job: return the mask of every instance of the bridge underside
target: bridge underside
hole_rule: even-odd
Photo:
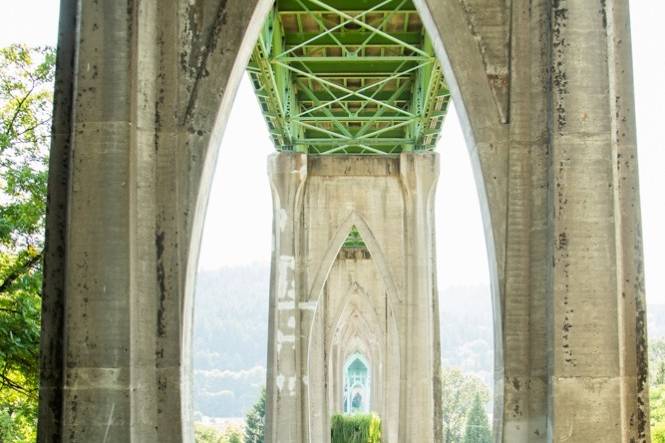
[[[390,164],[398,153],[401,167],[430,157],[450,95],[454,98],[465,130],[484,213],[495,302],[495,440],[502,442],[649,442],[644,287],[627,0],[600,2],[532,0],[413,0],[419,20],[408,1],[294,0],[265,0],[133,1],[62,0],[54,127],[50,169],[45,266],[39,442],[191,442],[190,365],[192,298],[199,242],[216,154],[236,89],[247,62],[277,149],[274,159],[300,159],[296,168],[272,166],[285,173],[273,196],[290,187],[288,180],[320,180],[301,168],[321,159],[344,163],[344,154],[375,155]],[[369,251],[374,263],[392,263],[401,252],[412,254],[385,274],[413,279],[392,294],[428,297],[422,257],[432,241],[427,226],[409,222],[393,240],[404,243],[403,251],[390,251],[390,241],[380,241],[381,225],[357,215],[352,240]],[[429,414],[421,430],[407,417],[423,410],[424,392],[437,392],[435,375],[411,392],[400,392],[401,423],[412,423],[398,441],[436,436],[436,417]],[[401,174],[386,180],[401,187],[402,210],[381,214],[387,225],[424,212],[425,186],[417,193],[418,174]],[[289,239],[309,231],[301,228],[297,201],[309,194],[288,191],[278,207],[287,209],[276,252],[281,260],[282,248],[303,246]],[[303,441],[310,425],[301,415],[283,425],[279,443]],[[409,346],[431,350],[425,331]],[[320,40],[307,43],[309,34],[339,26]],[[385,7],[359,17],[358,4]],[[292,380],[297,402],[305,402],[297,379]],[[368,319],[365,331],[382,324]],[[309,286],[300,286],[298,294],[309,294]],[[306,366],[298,361],[284,371]],[[434,67],[438,60],[446,79]],[[278,264],[289,270],[290,259]]]
[[[263,26],[248,67],[262,109],[277,150],[303,152],[313,154],[397,154],[401,152],[431,150],[435,148],[450,96],[430,40],[423,27],[418,12],[410,0],[278,0]]]
[[[275,246],[272,267],[267,393],[267,440],[275,442],[328,441],[332,415],[348,410],[353,386],[344,382],[342,367],[347,356],[358,355],[371,370],[371,391],[355,390],[356,402],[381,416],[384,442],[441,440],[441,404],[438,326],[438,294],[434,292],[433,199],[438,167],[435,149],[450,97],[439,62],[413,3],[409,0],[278,0],[266,19],[247,67],[277,152],[269,166],[273,190]]]

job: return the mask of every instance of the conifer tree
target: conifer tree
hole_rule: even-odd
[[[244,443],[264,443],[264,434],[266,411],[266,392],[265,388],[262,388],[259,398],[246,417]]]
[[[467,416],[466,426],[465,430],[464,443],[492,443],[492,438],[487,416],[486,414],[479,394],[476,394],[473,404]]]

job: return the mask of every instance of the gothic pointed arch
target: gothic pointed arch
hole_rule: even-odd
[[[319,265],[311,286],[308,299],[312,301],[316,301],[321,293],[333,264],[339,252],[354,226],[358,231],[373,259],[376,260],[377,266],[386,284],[392,304],[402,300],[381,247],[368,224],[356,211],[352,211],[342,224],[338,228],[327,248]]]

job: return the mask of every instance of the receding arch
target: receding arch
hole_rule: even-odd
[[[343,320],[349,318],[355,313],[357,313],[362,316],[364,321],[370,328],[375,329],[379,323],[376,311],[367,298],[371,296],[355,282],[350,285],[349,289],[345,291],[344,302],[337,311],[332,314],[333,336],[336,336],[342,332]],[[387,342],[382,335],[377,335],[380,346],[385,347]],[[392,305],[388,303],[389,317],[393,319],[394,313]],[[369,318],[364,314],[369,312]]]
[[[358,410],[367,413],[371,411],[371,389],[372,385],[371,370],[371,364],[363,354],[356,352],[346,358],[344,366],[344,399],[343,406],[344,412],[348,414]],[[360,396],[360,400],[356,406],[355,402],[354,389],[358,385],[362,388],[362,392],[355,393]],[[360,380],[349,380],[358,376],[363,378]]]
[[[478,48],[470,35],[462,35],[460,40],[446,47],[432,15],[432,8],[436,12],[437,5],[428,4],[425,0],[413,0],[432,40],[438,58],[447,77],[455,103],[459,106],[460,116],[472,162],[485,223],[485,234],[490,267],[494,310],[495,344],[495,368],[503,367],[501,332],[501,300],[500,293],[502,286],[499,281],[500,267],[497,262],[494,240],[496,231],[491,220],[492,211],[488,202],[488,192],[482,170],[482,160],[477,145],[495,136],[496,123],[500,118],[488,87]],[[209,191],[205,183],[209,182],[218,152],[215,147],[219,145],[237,86],[264,18],[268,15],[273,1],[259,0],[252,21],[246,31],[242,50],[237,57],[232,76],[224,93],[207,152],[199,195],[196,214],[204,213]],[[308,293],[308,301],[318,300],[336,256],[341,248],[351,227],[356,226],[385,280],[392,303],[402,302],[401,295],[392,278],[389,266],[377,241],[364,219],[354,210],[339,228],[327,248]],[[203,217],[195,218],[194,228],[191,251],[198,258],[198,247]],[[464,94],[455,76],[459,71],[473,78],[462,83],[473,84],[473,94]],[[454,70],[447,52],[451,47],[458,56],[463,49],[467,57],[455,57],[453,62],[462,66]],[[191,294],[193,281],[189,267],[196,269],[196,262],[189,261],[186,295]],[[184,306],[184,319],[191,322],[193,303],[187,303],[187,297]],[[191,338],[188,334],[192,327],[185,326],[183,349],[189,351]],[[450,6],[455,12],[454,17],[461,18],[465,16],[457,6]],[[495,382],[499,392],[502,378],[496,377]],[[474,101],[468,107],[474,110],[470,115],[467,111],[467,102]],[[182,361],[189,363],[190,358],[186,356]],[[503,407],[499,400],[494,407]],[[182,368],[186,373],[190,368]],[[183,401],[183,411],[187,407]]]
[[[316,292],[312,302],[314,309],[310,325],[303,325],[308,332],[307,355],[308,398],[307,407],[310,412],[314,401],[324,400],[330,412],[342,394],[341,378],[343,374],[343,364],[349,353],[362,352],[371,355],[373,376],[376,382],[372,385],[372,396],[377,402],[380,412],[392,417],[398,417],[400,390],[393,387],[399,383],[401,367],[400,349],[401,345],[396,315],[399,301],[390,295],[389,282],[385,280],[385,275],[374,255],[370,251],[370,242],[377,243],[373,236],[366,234],[371,232],[360,216],[353,211],[344,220],[335,233],[318,267],[317,275],[324,279],[319,286],[314,285]],[[381,282],[371,293],[363,286],[371,281],[353,280],[341,288],[337,282],[335,292],[336,306],[331,309],[324,305],[324,289],[329,282],[330,275],[345,242],[353,227],[357,230],[370,255],[363,259]],[[396,420],[386,420],[383,436],[389,441],[397,441],[399,425]],[[309,421],[310,441],[314,442],[321,433],[321,417]],[[323,352],[331,359],[327,370],[320,366],[322,356]],[[322,344],[321,337],[329,337],[329,342]],[[376,298],[385,300],[375,307]],[[330,263],[325,262],[329,255],[333,257]],[[329,380],[325,384],[322,376]],[[378,243],[372,249],[378,250]],[[358,322],[351,320],[357,317]],[[347,275],[343,273],[336,276]]]
[[[493,222],[489,196],[500,183],[486,183],[482,166],[484,162],[478,149],[479,145],[487,146],[492,140],[501,138],[503,129],[499,124],[500,118],[488,84],[479,49],[471,34],[463,33],[453,36],[440,21],[451,23],[456,20],[466,21],[464,13],[456,2],[439,3],[425,0],[413,0],[430,38],[443,69],[459,114],[473,168],[485,223],[485,234],[491,274],[490,278],[493,296],[495,339],[495,370],[503,367],[502,321],[501,300],[502,285],[500,278],[502,264],[496,259],[502,255],[501,245],[496,245],[494,239],[504,227]],[[258,0],[250,22],[245,31],[242,44],[235,61],[232,72],[226,83],[206,152],[198,194],[191,238],[190,257],[197,258],[204,216],[209,194],[210,181],[229,112],[242,75],[263,22],[270,12],[274,0]],[[379,245],[364,219],[354,210],[338,229],[325,253],[309,291],[308,300],[313,301],[318,299],[334,261],[351,227],[356,226],[383,276],[393,303],[401,301],[401,296],[391,276],[391,272]],[[191,324],[193,313],[193,302],[192,297],[197,261],[189,259],[185,281],[185,299],[183,306],[184,333],[183,338],[183,381],[188,383],[190,370]],[[183,415],[189,410],[189,386],[185,384],[186,400],[182,402]],[[496,392],[500,392],[503,378],[498,375],[495,379]],[[495,415],[501,416],[502,401],[495,401]]]
[[[402,300],[393,279],[385,257],[379,244],[366,222],[356,211],[352,211],[341,225],[339,226],[319,264],[317,272],[310,289],[309,293],[308,300],[313,301],[318,299],[324,286],[330,271],[336,258],[352,228],[355,226],[365,243],[372,257],[376,260],[377,266],[381,273],[387,286],[392,304]]]

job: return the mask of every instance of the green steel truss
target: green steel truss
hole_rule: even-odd
[[[344,248],[366,248],[365,244],[359,232],[355,226],[353,226],[343,245]]]
[[[410,0],[278,0],[263,27],[248,66],[248,71],[277,150],[302,152],[313,154],[392,154],[404,151],[431,150],[435,148],[450,98],[448,88],[416,9]]]

